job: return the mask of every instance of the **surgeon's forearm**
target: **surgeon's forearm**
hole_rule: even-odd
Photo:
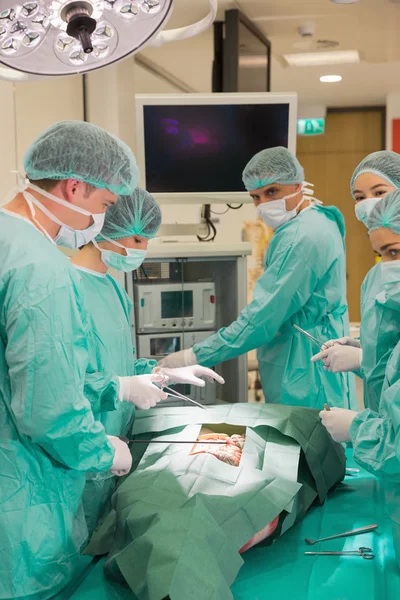
[[[93,413],[96,414],[115,410],[117,405],[119,394],[119,380],[117,375],[109,373],[102,371],[104,372],[90,373],[86,373],[85,377],[84,392],[85,396],[90,403]]]
[[[354,452],[354,458],[360,466],[379,477],[389,477],[392,479],[400,481],[400,463],[395,450],[398,446],[394,429],[390,418],[383,418],[378,414],[368,409],[359,413],[353,422],[350,428],[350,437],[353,444]]]
[[[151,374],[152,373],[154,368],[157,367],[157,361],[148,359],[137,359],[139,360],[135,360],[135,365],[134,363],[135,371],[133,374],[138,376],[141,375]]]

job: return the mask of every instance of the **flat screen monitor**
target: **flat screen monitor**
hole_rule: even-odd
[[[141,170],[141,184],[161,201],[178,202],[196,201],[201,203],[251,201],[243,186],[242,171],[253,155],[266,148],[284,146],[295,152],[296,134],[296,95],[267,94],[218,94],[202,95],[192,94],[164,96],[137,96],[137,132],[138,140],[137,151],[139,166]]]

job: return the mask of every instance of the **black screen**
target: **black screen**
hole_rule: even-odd
[[[151,356],[165,356],[170,354],[181,350],[180,337],[168,337],[164,338],[150,338],[150,352]]]
[[[161,292],[161,315],[162,319],[167,319],[183,317],[193,317],[193,291],[169,291],[167,292]]]
[[[243,169],[254,154],[266,148],[278,146],[288,147],[289,104],[255,104],[254,105],[144,106],[144,115],[146,187],[150,192],[176,193],[193,192],[199,193],[216,192],[243,192],[244,188],[241,177]]]

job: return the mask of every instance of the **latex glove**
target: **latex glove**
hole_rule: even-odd
[[[333,373],[355,371],[361,369],[362,355],[362,350],[359,348],[351,346],[335,345],[327,349],[322,351],[311,358],[312,363],[322,359],[325,370]]]
[[[196,365],[178,368],[168,368],[160,367],[156,368],[157,371],[168,378],[171,383],[182,383],[189,384],[201,387],[205,387],[205,381],[199,377],[205,377],[211,382],[216,381],[221,384],[225,383],[223,378],[212,370],[208,368],[198,365]]]
[[[197,364],[197,360],[195,355],[192,348],[184,350],[171,354],[163,359],[158,363],[160,367],[171,368],[176,368],[190,366]]]
[[[133,404],[140,409],[148,409],[152,408],[162,400],[167,399],[167,394],[159,387],[155,383],[162,385],[168,385],[168,377],[157,373],[127,377],[119,377],[120,386],[119,399]]]
[[[355,411],[335,407],[328,411],[324,410],[319,413],[322,423],[330,434],[334,441],[339,442],[346,442],[350,441],[349,429],[354,419],[358,413]]]
[[[330,340],[324,343],[323,348],[324,349],[331,347],[335,345],[340,345],[351,346],[357,348],[361,348],[361,346],[360,341],[349,336],[345,336],[345,337]]]
[[[131,454],[129,450],[128,444],[117,437],[113,436],[106,436],[115,449],[115,453],[114,458],[113,465],[110,470],[114,475],[118,476],[122,476],[128,474],[131,468],[132,464],[132,458]]]

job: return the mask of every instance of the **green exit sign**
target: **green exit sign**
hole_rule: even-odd
[[[308,136],[319,135],[324,134],[325,130],[325,119],[297,119],[297,131],[298,135]]]

